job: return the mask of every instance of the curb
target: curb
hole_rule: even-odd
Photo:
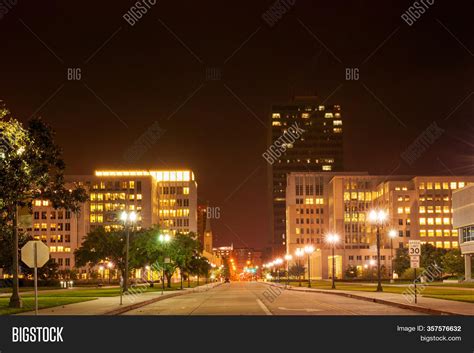
[[[315,289],[307,289],[297,290],[292,287],[287,288],[283,285],[279,285],[271,284],[267,282],[261,282],[268,285],[298,292],[318,293],[322,294],[335,295],[346,297],[354,299],[367,301],[376,303],[419,312],[431,315],[439,315],[462,316],[466,316],[463,314],[457,313],[423,307],[395,302],[382,299],[372,298],[350,293],[324,291]]]
[[[116,309],[106,312],[101,315],[110,316],[114,316],[122,314],[129,311],[134,310],[147,305],[164,300],[175,297],[193,293],[198,292],[206,291],[215,288],[223,283],[218,283],[211,287],[206,290],[200,290],[196,291],[196,289],[202,287],[196,287],[188,290],[184,289],[185,290],[179,292],[161,296],[130,305],[120,307]]]

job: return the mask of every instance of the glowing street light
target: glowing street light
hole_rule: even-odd
[[[338,243],[340,239],[339,235],[335,233],[332,233],[327,235],[326,240],[332,247],[332,289],[336,289],[335,282],[335,247],[337,243]]]
[[[393,255],[393,239],[397,236],[397,232],[395,229],[391,229],[388,233],[390,239],[391,255],[391,282],[395,281],[394,280],[394,276]]]
[[[310,258],[311,254],[315,251],[315,249],[312,245],[308,245],[304,247],[304,251],[307,255],[308,269],[308,287],[311,288],[311,279],[310,262]]]
[[[388,218],[388,214],[385,210],[381,209],[374,209],[369,211],[368,215],[368,219],[371,224],[376,226],[377,248],[377,287],[376,292],[382,292],[383,290],[381,283],[381,276],[380,253],[380,228],[383,227]]]
[[[122,292],[127,292],[128,290],[129,274],[129,254],[130,232],[130,224],[132,224],[136,222],[137,218],[137,214],[133,211],[129,212],[125,211],[123,211],[120,216],[121,221],[122,220],[127,231],[126,236],[126,250],[125,271],[125,275]]]
[[[298,265],[301,266],[301,259],[304,255],[304,250],[301,248],[297,248],[295,251],[295,255],[298,259]],[[299,275],[299,287],[301,287],[301,275]]]
[[[291,254],[286,254],[284,257],[285,261],[286,259],[286,264],[287,280],[287,286],[289,286],[289,263],[292,259],[293,258]]]

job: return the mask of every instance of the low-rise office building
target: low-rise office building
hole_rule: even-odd
[[[310,257],[311,278],[329,278],[332,272],[331,245],[326,243],[326,236],[331,233],[339,234],[340,240],[335,250],[336,277],[341,278],[349,267],[356,268],[360,272],[374,266],[376,255],[376,229],[368,222],[367,215],[369,210],[377,208],[386,210],[388,216],[381,234],[381,263],[387,271],[391,271],[393,257],[397,248],[405,247],[410,239],[418,239],[439,248],[459,248],[458,230],[452,226],[452,192],[474,182],[474,177],[458,176],[375,176],[365,173],[306,173],[289,173],[286,193],[287,233],[288,237],[287,252],[294,255],[303,251],[305,247],[312,246],[315,251]]]
[[[453,193],[453,226],[458,230],[459,236],[460,248],[465,260],[465,281],[472,281],[472,257],[474,254],[474,185],[470,185]]]

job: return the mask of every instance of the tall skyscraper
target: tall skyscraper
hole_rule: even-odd
[[[331,172],[343,170],[343,123],[340,105],[328,105],[318,102],[317,97],[296,97],[290,103],[273,105],[271,109],[268,139],[269,150],[267,150],[268,172],[268,188],[271,223],[271,240],[274,254],[280,254],[285,251],[286,239],[285,208],[285,195],[287,174],[291,172]]]

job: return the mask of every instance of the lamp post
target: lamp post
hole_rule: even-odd
[[[311,245],[307,245],[306,247],[305,245],[304,251],[307,255],[308,271],[308,288],[311,288],[311,279],[310,262],[310,257],[311,255],[314,251],[315,250],[313,246]]]
[[[386,210],[377,209],[379,210],[371,210],[369,213],[368,219],[370,223],[376,226],[376,230],[377,252],[377,287],[376,292],[382,292],[383,290],[381,283],[381,276],[380,253],[381,242],[380,235],[380,229],[382,228],[388,217]]]
[[[329,234],[326,239],[329,244],[331,244],[332,250],[332,289],[336,289],[335,282],[335,247],[336,243],[338,243],[340,239],[338,234],[332,233],[333,234]]]
[[[289,286],[289,263],[292,259],[292,255],[290,254],[286,254],[284,257],[286,261],[286,265],[287,279],[287,286]]]
[[[280,269],[281,265],[283,262],[284,261],[280,258],[277,258],[274,262],[277,268],[277,271],[278,283],[280,283]]]
[[[124,226],[126,229],[126,251],[125,268],[125,272],[123,288],[123,292],[128,292],[129,272],[129,258],[130,228],[130,224],[133,224],[137,219],[137,215],[134,211],[130,212],[124,211],[121,214],[120,219],[124,222]]]
[[[394,277],[393,252],[393,240],[396,236],[397,235],[397,231],[395,229],[391,229],[388,234],[389,234],[390,239],[391,257],[391,277],[390,282],[393,283],[394,281]]]
[[[168,243],[171,239],[169,235],[170,234],[161,234],[158,236],[158,240],[161,244],[165,244]],[[164,293],[165,272],[165,255],[163,259],[162,274],[162,288],[161,295],[165,294]]]
[[[300,248],[297,248],[295,252],[295,255],[298,259],[298,265],[301,266],[301,261],[300,261],[304,254],[304,250]],[[299,275],[299,287],[301,287],[301,275]]]

